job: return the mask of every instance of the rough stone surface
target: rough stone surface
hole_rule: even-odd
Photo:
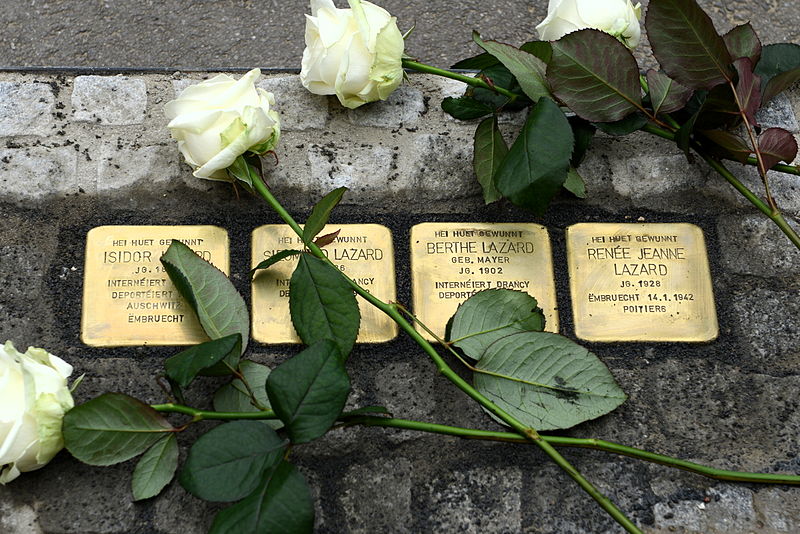
[[[282,141],[265,165],[271,189],[302,222],[314,201],[330,189],[344,184],[352,188],[333,215],[334,222],[385,224],[394,234],[399,303],[411,302],[407,236],[413,224],[431,221],[519,221],[543,223],[551,235],[563,335],[574,337],[563,229],[578,222],[630,221],[689,222],[700,226],[706,236],[720,328],[719,339],[702,345],[667,343],[611,343],[591,345],[630,397],[617,411],[564,432],[568,436],[601,438],[722,468],[800,474],[800,345],[798,338],[800,256],[778,229],[700,162],[688,163],[671,143],[642,134],[621,138],[598,134],[581,168],[590,196],[582,201],[565,196],[542,218],[501,203],[485,207],[470,169],[475,121],[450,120],[440,109],[441,99],[464,92],[460,82],[415,75],[394,100],[350,112],[332,98],[306,94],[295,76],[276,72],[259,83],[274,92],[284,123]],[[168,135],[162,106],[182,88],[217,73],[125,73],[124,77],[0,71],[0,87],[14,87],[23,103],[13,120],[35,117],[39,126],[9,132],[6,113],[0,148],[0,340],[45,347],[69,361],[85,379],[75,396],[79,403],[107,391],[120,391],[154,404],[168,399],[156,378],[175,347],[92,348],[80,342],[80,321],[86,231],[107,224],[216,224],[230,233],[232,280],[247,300],[251,230],[280,220],[258,200],[228,184],[195,179]],[[291,458],[308,480],[315,501],[317,533],[346,532],[617,533],[621,530],[533,446],[472,441],[404,430],[354,427],[337,429],[316,442],[293,448]],[[63,452],[49,466],[0,488],[0,533],[201,534],[222,506],[195,499],[174,482],[156,499],[133,504],[129,487],[134,461],[109,468],[83,466]],[[563,450],[564,455],[648,533],[773,534],[800,531],[800,494],[796,488],[730,484],[597,451]],[[403,336],[386,344],[357,346],[347,363],[353,388],[346,409],[383,405],[397,417],[501,431],[483,411],[451,385],[412,342]],[[772,173],[773,192],[793,221],[800,215],[796,177]],[[790,126],[800,108],[800,91],[794,89],[763,116],[762,124]],[[298,351],[297,346],[251,344],[250,358],[275,367]],[[205,409],[222,378],[202,378],[190,387],[187,402]],[[195,438],[212,425],[190,427],[180,438],[182,459]],[[501,129],[509,139],[525,118],[520,113],[504,115]],[[136,108],[115,109],[110,95],[131,90]],[[761,191],[758,176],[731,163],[736,175],[756,191]],[[472,378],[450,358],[465,380]]]
[[[366,534],[391,531],[399,534],[413,532],[411,509],[412,464],[404,458],[397,458],[389,464],[382,462],[372,462],[368,464],[354,466],[344,477],[346,488],[340,499],[347,523],[340,525],[340,531],[352,534]]]
[[[0,82],[0,137],[20,135],[44,136],[49,134],[54,124],[53,110],[54,106],[54,97],[52,89],[49,85],[38,83],[26,83]]]
[[[34,146],[27,148],[0,148],[0,184],[6,197],[12,196],[20,200],[30,200],[55,195],[63,195],[78,192],[77,162],[78,156],[75,149],[70,146],[52,147]]]
[[[105,125],[130,125],[143,123],[147,102],[147,89],[144,79],[118,76],[80,76],[75,79],[72,97],[72,103],[75,121],[94,122]]]
[[[275,109],[280,114],[282,131],[303,131],[311,129],[321,129],[325,127],[328,119],[328,97],[312,94],[303,87],[298,77],[293,75],[266,78],[261,81],[258,86],[274,94],[276,99]]]

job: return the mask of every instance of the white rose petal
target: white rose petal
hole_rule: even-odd
[[[369,2],[357,0],[349,0],[350,9],[337,9],[331,0],[311,0],[311,15],[306,15],[305,48],[302,59],[300,79],[304,86],[313,93],[323,95],[336,95],[340,102],[348,108],[355,108],[369,102],[386,99],[402,82],[402,59],[404,43],[395,19],[384,9]]]
[[[554,41],[571,32],[587,28],[594,28],[613,35],[628,47],[632,49],[638,46],[641,36],[639,21],[641,10],[640,4],[633,5],[630,0],[550,0],[547,16],[536,28],[542,40]]]
[[[165,105],[165,114],[170,121],[168,127],[187,163],[192,166],[196,177],[217,180],[231,180],[225,171],[240,155],[251,152],[260,154],[272,150],[277,144],[280,137],[280,119],[272,108],[275,101],[272,94],[254,86],[261,73],[259,69],[253,69],[237,80],[224,74],[187,88],[174,100]]]
[[[0,484],[4,484],[16,478],[20,473],[37,469],[48,463],[63,446],[61,430],[64,414],[75,405],[67,385],[67,379],[74,369],[69,364],[44,350],[30,347],[25,353],[18,352],[10,341],[0,348]]]

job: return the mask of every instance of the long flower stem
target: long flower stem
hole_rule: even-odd
[[[356,293],[390,317],[425,351],[435,364],[439,372],[465,393],[507,424],[519,434],[539,447],[612,517],[630,533],[641,534],[641,530],[609,499],[596,488],[551,445],[542,439],[535,429],[528,427],[506,412],[474,388],[449,367],[430,342],[420,335],[412,325],[403,316],[396,307],[382,301],[367,291],[348,277],[342,274]],[[297,235],[302,237],[302,230],[298,224],[272,194],[259,177],[253,179],[253,188],[276,212],[292,229]],[[316,245],[312,243],[307,246],[313,255],[325,261],[331,262]]]
[[[509,98],[511,102],[522,96],[518,94],[497,86],[491,85],[481,78],[469,76],[444,69],[407,59],[403,59],[402,63],[404,68],[415,70],[419,72],[441,76],[462,82],[471,86],[490,90]]]
[[[722,162],[708,155],[698,147],[694,146],[695,151],[716,171],[725,179],[757,208],[776,224],[795,246],[800,250],[800,237],[797,233],[789,224],[780,211],[776,211],[769,205],[763,201],[728,170]],[[674,135],[671,133],[651,125],[646,125],[642,130],[665,139],[674,140]],[[779,170],[776,165],[775,170]]]
[[[541,435],[542,440],[556,447],[587,448],[618,454],[670,467],[676,468],[718,480],[757,483],[800,485],[800,476],[792,475],[742,472],[719,469],[603,440],[588,438],[576,438]],[[394,428],[453,436],[468,439],[527,444],[531,442],[516,433],[480,430],[405,419],[366,415],[350,416],[344,414],[338,419],[347,426],[356,425],[375,427]],[[192,416],[194,421],[207,420],[274,420],[278,416],[271,410],[264,410],[256,412],[217,412],[196,409],[188,406],[169,403],[150,406],[155,410],[164,413],[177,413]]]

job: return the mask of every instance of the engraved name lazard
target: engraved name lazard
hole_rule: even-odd
[[[535,297],[545,314],[547,331],[558,332],[558,319],[550,242],[546,227],[528,223],[423,223],[413,227],[411,233],[411,257],[413,302],[415,315],[438,336],[444,337],[447,321],[456,311],[459,304],[481,290],[502,288],[524,291]],[[420,329],[423,335],[432,340],[432,336]]]
[[[208,339],[191,309],[171,282],[160,261],[160,257],[167,249],[173,239],[182,241],[204,259],[210,262],[227,274],[229,267],[228,235],[224,229],[212,226],[105,226],[92,229],[87,235],[82,322],[82,340],[90,346],[177,345],[197,343]]]
[[[375,296],[387,302],[396,300],[393,242],[389,228],[375,224],[329,224],[320,232],[322,236],[340,230],[334,241],[322,249],[329,259],[344,273]],[[252,283],[253,319],[253,338],[262,343],[300,343],[291,321],[289,307],[290,279],[298,261],[297,256],[291,256],[264,270],[258,271]],[[252,262],[253,268],[264,260],[285,249],[303,249],[302,241],[287,225],[264,225],[253,231]],[[398,332],[396,324],[379,310],[358,297],[361,321],[357,342],[365,343],[386,342],[395,338]]]
[[[645,223],[641,224],[581,223],[567,229],[567,246],[571,293],[576,336],[587,341],[708,341],[717,337],[718,329],[710,274],[703,233],[697,226],[683,223]]]

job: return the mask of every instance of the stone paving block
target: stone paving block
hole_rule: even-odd
[[[193,496],[184,490],[177,481],[173,481],[156,499],[153,509],[153,523],[155,528],[166,534],[207,534],[216,514],[224,505],[206,502]]]
[[[94,467],[81,464],[62,452],[47,468],[24,474],[10,485],[12,499],[0,498],[0,501],[14,503],[15,498],[30,505],[38,516],[38,522],[42,532],[49,534],[73,534],[77,533],[108,534],[126,534],[134,530],[136,523],[136,511],[130,495],[130,468],[124,464],[108,467]]]
[[[415,193],[422,193],[427,198],[436,200],[469,197],[477,197],[481,196],[480,187],[472,169],[472,141],[448,135],[434,134],[419,134],[414,139],[410,154],[415,159],[406,167],[413,175],[412,181]]]
[[[737,320],[734,326],[739,336],[746,340],[745,349],[751,354],[753,361],[765,372],[781,371],[795,374],[800,367],[800,345],[798,345],[797,334],[800,330],[800,293],[797,288],[784,290],[765,287],[757,287],[735,293],[733,304],[734,314]],[[777,322],[772,314],[774,310],[781,310],[781,320]]]
[[[386,199],[387,193],[391,188],[394,160],[392,150],[384,146],[363,144],[359,146],[338,146],[331,143],[325,145],[311,144],[306,151],[311,168],[312,193],[321,195],[339,187],[347,187],[353,192],[343,198],[343,204],[368,204],[372,202]]]
[[[793,488],[783,487],[761,487],[753,494],[753,503],[764,529],[769,529],[777,533],[789,533],[797,531],[797,527],[800,523],[800,503]]]
[[[373,534],[379,532],[389,532],[401,534],[414,532],[411,513],[412,463],[402,457],[395,457],[392,462],[375,461],[365,465],[355,465],[348,470],[343,479],[342,491],[339,501],[346,518],[346,522],[339,532],[353,534]]]
[[[100,160],[98,164],[97,189],[99,193],[122,189],[132,186],[151,186],[155,188],[163,188],[163,184],[182,180],[181,156],[177,148],[171,145],[158,145],[139,147],[120,147],[115,144],[107,144],[102,147]]]
[[[135,78],[120,76],[93,76],[80,76],[75,78],[72,95],[73,117],[75,121],[98,123],[104,125],[128,125],[141,124],[144,120],[147,104],[147,90],[144,78]]]
[[[782,212],[788,215],[800,215],[800,179],[796,176],[775,171],[770,171],[768,175],[771,192]],[[714,196],[715,200],[722,201],[732,206],[755,212],[756,208],[742,195],[723,178],[715,172],[708,172],[705,189]],[[764,186],[756,168],[733,162],[726,162],[727,167],[743,184],[763,199]]]
[[[42,83],[34,83],[0,82],[0,137],[7,136],[45,136],[51,133],[54,126],[53,108],[55,104],[53,90],[50,85]]]
[[[791,102],[786,94],[782,93],[774,98],[756,114],[756,119],[759,125],[763,129],[774,127],[779,127],[794,133],[800,132],[800,126],[793,110]]]
[[[753,215],[731,215],[720,217],[718,224],[718,230],[722,255],[722,264],[730,273],[768,277],[786,277],[800,281],[800,253],[773,222],[761,214]],[[794,224],[796,231],[800,230],[800,225],[790,219],[790,224]]]
[[[611,158],[612,183],[615,190],[620,196],[631,199],[634,205],[641,206],[652,204],[653,199],[660,199],[683,196],[690,197],[695,195],[704,187],[707,170],[699,165],[690,165],[683,154],[674,153],[661,156],[649,155],[624,158]],[[668,203],[670,210],[678,211],[681,207],[676,203]]]
[[[379,405],[386,407],[389,411],[397,417],[418,420],[430,420],[435,408],[435,392],[433,386],[434,373],[427,365],[422,366],[404,362],[392,362],[383,367],[376,375],[378,378],[375,387]],[[392,430],[387,430],[388,439],[397,442],[418,438],[421,433],[413,431]]]
[[[0,489],[0,532],[7,534],[44,534],[39,524],[37,515],[33,507],[25,504],[14,504],[9,495],[3,495],[7,492]]]
[[[39,200],[55,194],[78,193],[77,162],[77,153],[73,146],[54,147],[35,146],[27,148],[0,148],[0,198],[5,197],[21,200]]]
[[[762,531],[753,504],[753,492],[745,487],[721,485],[717,488],[710,488],[704,500],[682,500],[674,502],[657,503],[654,507],[656,528],[674,530],[687,533],[720,534],[748,534]]]
[[[281,117],[281,131],[302,131],[312,129],[324,129],[328,120],[328,100],[326,96],[313,94],[303,87],[298,76],[293,75],[278,77],[262,78],[256,86],[274,94],[275,100],[275,109]]]
[[[520,469],[511,467],[500,469],[475,469],[464,472],[458,471],[444,474],[436,480],[425,484],[423,498],[432,511],[426,520],[433,530],[439,532],[456,532],[468,534],[499,533],[513,533],[522,532],[521,503],[522,473]]]
[[[371,103],[346,112],[347,121],[354,125],[384,128],[412,127],[417,124],[418,120],[426,110],[426,106],[422,91],[410,85],[402,85],[385,100]]]

